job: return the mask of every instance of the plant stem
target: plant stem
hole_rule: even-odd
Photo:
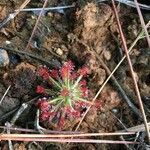
[[[76,99],[82,101],[91,105],[95,104],[94,103],[81,98],[78,98]]]
[[[55,85],[61,89],[62,89],[62,88],[57,81],[56,81],[51,77],[49,75],[49,78]]]
[[[52,100],[49,100],[48,104],[49,102],[49,104],[59,101],[57,100],[62,100],[64,98],[61,97],[59,97]]]
[[[80,75],[73,86],[72,89],[74,89],[78,84],[82,78],[84,76]]]

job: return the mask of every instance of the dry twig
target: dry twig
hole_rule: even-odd
[[[49,66],[54,67],[54,65],[52,64],[53,63],[41,57],[35,55],[22,50],[13,49],[8,47],[0,47],[1,48],[6,50],[12,53],[15,53],[19,55],[28,56],[32,58],[40,61],[43,62],[43,63],[48,65]]]

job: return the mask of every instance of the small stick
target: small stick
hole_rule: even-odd
[[[33,129],[26,129],[22,128],[10,127],[9,129],[13,131],[17,131],[26,132],[37,133],[39,132]],[[4,129],[4,130],[8,128],[4,126],[0,126],[0,129]]]
[[[6,47],[0,47],[1,48],[2,48],[13,53],[19,54],[23,55],[28,56],[35,59],[45,63],[46,64],[47,64],[53,67],[53,64],[49,61],[46,60],[46,59],[36,56],[35,55],[24,51],[13,49]]]
[[[0,106],[5,97],[11,87],[11,85],[9,85],[3,96],[0,101]]]
[[[36,115],[35,126],[35,127],[39,132],[39,133],[43,134],[45,133],[41,130],[43,129],[39,124],[39,118],[40,112],[38,108]]]

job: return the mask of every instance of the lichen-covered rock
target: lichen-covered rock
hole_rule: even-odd
[[[4,67],[8,65],[9,63],[9,57],[7,51],[3,49],[0,49],[0,67]]]

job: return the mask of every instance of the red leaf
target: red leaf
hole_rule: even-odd
[[[49,116],[49,112],[42,112],[40,116],[40,118],[43,122],[44,121],[48,120]]]
[[[38,85],[36,89],[36,93],[42,94],[45,93],[45,88],[41,86]]]
[[[57,70],[54,69],[50,71],[49,75],[53,78],[58,79],[59,75]]]
[[[60,127],[58,128],[62,128],[64,126],[65,122],[65,118],[63,117],[62,116],[59,120],[58,126]]]
[[[100,109],[102,105],[100,101],[96,100],[94,106],[98,109]]]
[[[81,80],[80,82],[80,86],[86,86],[87,84],[86,80]]]
[[[49,110],[50,106],[48,102],[49,101],[43,100],[42,99],[39,103],[39,105],[38,105],[41,110],[41,111],[45,111]]]
[[[86,76],[89,72],[89,68],[88,67],[84,67],[80,69],[79,70],[79,74],[83,76]]]
[[[74,67],[72,61],[67,61],[69,62],[63,63],[65,64],[61,67],[60,72],[63,79],[66,78],[70,78],[71,72],[73,71]]]
[[[44,80],[47,80],[49,77],[49,70],[46,68],[42,68],[44,67],[40,68],[39,68],[37,72],[39,75],[39,76],[43,77]]]
[[[60,94],[61,96],[65,97],[69,96],[69,92],[70,93],[68,89],[66,88],[62,89],[62,90]]]

